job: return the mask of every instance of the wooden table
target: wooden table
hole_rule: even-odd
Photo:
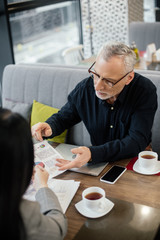
[[[142,204],[156,208],[160,208],[160,176],[154,175],[152,176],[142,175],[129,170],[126,171],[114,185],[110,184],[104,183],[100,181],[100,177],[113,165],[117,165],[126,166],[130,160],[122,160],[113,164],[109,164],[98,177],[91,176],[83,174],[67,171],[61,175],[56,178],[66,180],[73,179],[81,182],[80,186],[69,207],[66,213],[68,220],[68,232],[64,240],[69,240],[73,239],[81,227],[87,219],[87,218],[78,213],[74,205],[82,199],[81,195],[83,190],[88,187],[93,186],[98,186],[104,189],[106,193],[106,197],[110,198],[108,197],[124,200],[129,202]]]

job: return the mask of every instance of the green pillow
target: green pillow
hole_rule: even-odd
[[[56,108],[53,108],[44,104],[40,103],[35,100],[33,100],[32,110],[31,117],[31,127],[35,124],[39,122],[45,122],[49,117],[55,113],[56,113],[60,110]],[[55,142],[60,143],[64,143],[66,138],[67,131],[66,129],[63,133],[58,136],[55,137],[51,139],[49,139],[47,140]]]

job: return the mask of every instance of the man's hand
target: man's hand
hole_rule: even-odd
[[[56,159],[57,161],[56,166],[60,167],[59,168],[59,170],[64,170],[74,168],[79,168],[86,164],[91,158],[91,152],[89,148],[84,146],[82,147],[75,148],[71,150],[72,153],[77,155],[75,159],[72,161],[70,161],[62,159]]]
[[[52,135],[52,130],[49,124],[45,123],[42,123],[40,122],[38,123],[33,126],[32,127],[31,132],[32,130],[32,136],[36,138],[35,139],[39,141],[43,141],[43,138],[41,137],[50,137],[48,136]]]

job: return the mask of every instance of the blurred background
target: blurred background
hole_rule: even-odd
[[[144,23],[155,23],[160,21],[160,0],[68,0],[1,0],[0,9],[0,80],[1,80],[4,67],[8,64],[12,63],[13,64],[25,63],[32,64],[38,63],[49,64],[65,64],[70,63],[66,56],[69,53],[75,48],[79,50],[79,59],[85,59],[96,55],[99,49],[104,42],[111,40],[121,41],[127,44],[131,44],[131,40],[129,38],[130,24],[137,22]]]
[[[26,1],[22,0],[8,0],[4,2],[4,10],[6,14],[8,25],[8,32],[11,46],[10,47],[13,52],[13,61],[16,63],[34,63],[38,62],[43,63],[53,63],[64,64],[65,62],[62,53],[65,49],[82,43],[84,47],[84,56],[89,58],[92,54],[96,54],[102,44],[109,40],[113,40],[122,41],[128,44],[128,24],[135,21],[146,22],[154,22],[159,20],[158,16],[159,6],[158,1],[152,0],[91,0],[57,1],[52,0],[40,1],[34,1],[30,0]],[[0,20],[0,25],[1,29],[6,28]],[[1,44],[0,44],[0,47],[5,48],[7,47]]]

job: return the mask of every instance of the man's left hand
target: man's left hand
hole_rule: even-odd
[[[64,170],[74,168],[79,168],[86,164],[91,158],[91,152],[89,148],[84,146],[76,148],[75,148],[70,151],[74,154],[76,154],[76,158],[72,161],[70,161],[62,159],[56,159],[57,162],[56,165],[57,166],[59,167],[59,170]]]

